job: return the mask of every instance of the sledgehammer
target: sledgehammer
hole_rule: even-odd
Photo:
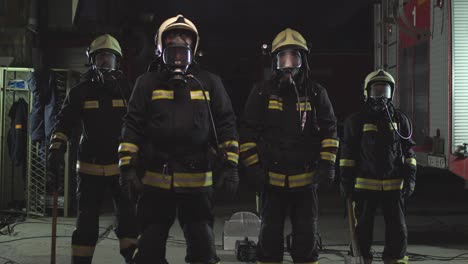
[[[361,255],[355,232],[356,220],[354,210],[353,202],[351,197],[347,197],[346,200],[347,214],[349,231],[350,235],[351,243],[351,251],[352,255],[345,255],[345,264],[365,264],[363,257]]]

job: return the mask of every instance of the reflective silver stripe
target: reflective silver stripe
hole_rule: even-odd
[[[300,111],[305,111],[305,102],[301,102],[300,105]],[[311,111],[312,109],[310,102],[307,102],[307,111]],[[299,105],[300,104],[296,103],[296,111],[299,111]]]
[[[313,183],[313,176],[315,175],[315,171],[312,172],[302,174],[294,175],[292,175],[288,177],[289,187],[292,188],[300,187],[308,185]]]
[[[154,90],[152,93],[152,100],[169,99],[174,99],[174,91],[172,90]]]
[[[269,177],[269,183],[272,185],[281,187],[285,187],[285,185],[286,175],[282,174],[274,173],[275,172],[270,172],[268,173]]]
[[[129,165],[132,158],[131,156],[123,156],[125,157],[121,157],[119,160],[119,167],[126,166],[124,165]]]
[[[321,144],[322,148],[326,148],[331,147],[338,148],[339,146],[339,141],[334,139],[325,139],[321,141]]]
[[[125,103],[123,99],[115,99],[113,100],[112,101],[112,106],[115,107],[125,107]]]
[[[125,143],[120,143],[118,150],[119,154],[121,152],[129,152],[134,153],[138,152],[139,149],[138,146],[132,143],[128,143],[124,142]]]
[[[252,155],[245,159],[244,160],[243,162],[245,166],[250,166],[260,161],[259,160],[258,154],[253,154],[255,155]]]
[[[235,140],[228,140],[230,141],[226,141],[221,144],[220,143],[220,147],[228,148],[231,147],[239,148],[239,142]]]
[[[355,160],[344,159],[340,159],[340,167],[354,167],[356,163]]]
[[[272,100],[269,101],[268,109],[278,110],[282,111],[283,109],[283,103],[278,101]]]
[[[170,175],[162,174],[149,171],[147,171],[142,179],[142,183],[146,185],[160,188],[165,189],[171,189],[172,176]]]
[[[320,152],[321,159],[323,160],[332,161],[330,162],[335,162],[336,160],[336,155],[332,153],[328,152]]]
[[[93,101],[84,101],[84,103],[83,108],[86,109],[92,109],[99,108],[99,101],[95,100]]]
[[[76,167],[77,171],[78,172],[91,175],[98,176],[112,176],[119,175],[120,173],[119,166],[118,164],[104,165],[94,164],[77,161]]]
[[[364,124],[363,128],[363,132],[372,131],[378,131],[378,129],[376,125],[374,124]]]
[[[410,164],[416,166],[417,166],[417,162],[415,158],[407,158],[405,161],[406,164]]]
[[[397,190],[401,190],[403,187],[403,180],[401,179],[397,179],[393,180],[385,180],[382,182],[383,188],[384,191]]]
[[[205,96],[203,95],[203,91],[202,90],[199,90],[195,91],[190,91],[191,99],[194,100],[205,100],[205,97],[206,95],[206,98],[209,102],[210,100],[210,95],[208,91],[205,91],[205,95]]]
[[[247,142],[249,143],[244,143],[240,145],[240,150],[241,154],[243,152],[249,151],[248,150],[253,148],[256,147],[256,143],[252,142]]]
[[[395,128],[398,129],[398,123],[394,122],[393,123],[389,123],[389,128],[390,130],[394,130]]]
[[[174,173],[174,187],[183,188],[191,188],[204,187],[211,186],[212,184],[212,172],[206,172],[204,173]]]
[[[236,153],[230,152],[226,152],[228,160],[232,161],[237,164],[239,159],[239,155]]]

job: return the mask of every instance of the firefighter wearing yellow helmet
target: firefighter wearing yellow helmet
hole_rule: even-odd
[[[308,59],[309,47],[304,37],[296,30],[286,28],[275,37],[271,45],[272,65],[272,78],[256,83],[247,101],[240,129],[241,144],[240,149],[240,157],[245,167],[245,176],[261,195],[260,210],[262,221],[258,243],[257,256],[259,263],[281,263],[283,259],[283,229],[287,210],[289,211],[294,232],[293,236],[291,255],[295,263],[318,263],[318,242],[317,238],[318,212],[317,186],[331,184],[335,176],[335,162],[338,146],[336,120],[333,109],[325,88],[311,79]]]
[[[115,231],[120,241],[120,252],[126,263],[130,263],[136,247],[137,228],[134,207],[127,194],[120,189],[119,182],[119,174],[117,149],[119,144],[119,140],[123,117],[126,112],[126,105],[131,93],[131,85],[124,75],[118,70],[118,62],[122,55],[119,43],[107,33],[95,39],[91,44],[87,53],[92,67],[88,73],[83,76],[83,81],[70,90],[56,119],[56,123],[50,141],[48,159],[48,169],[56,178],[64,173],[64,154],[67,148],[68,139],[72,138],[78,125],[82,124],[82,134],[78,153],[77,168],[77,207],[78,211],[76,227],[72,235],[72,264],[91,264],[99,233],[98,226],[100,206],[104,198],[105,189],[109,188],[116,207],[117,224]],[[96,78],[100,75],[102,79]]]
[[[219,76],[202,69],[193,60],[193,55],[198,46],[199,36],[195,25],[181,14],[163,21],[156,35],[156,50],[160,57],[160,71],[149,71],[138,78],[129,104],[122,131],[122,141],[119,148],[122,189],[132,185],[142,191],[137,207],[141,232],[138,244],[138,250],[134,258],[136,264],[157,263],[166,263],[165,249],[169,230],[175,219],[176,212],[187,242],[187,263],[218,264],[212,227],[213,220],[213,181],[218,181],[228,195],[235,195],[239,181],[237,169],[239,147],[235,115],[229,98]],[[144,163],[147,167],[146,173],[141,179],[136,176],[138,165],[137,158],[143,146],[152,154],[146,156]],[[216,174],[212,172],[213,164],[208,154],[213,147],[218,150],[220,171]]]
[[[357,223],[355,230],[360,251],[365,259],[365,263],[371,263],[373,258],[371,250],[373,231],[373,220],[377,208],[381,206],[386,223],[385,227],[386,241],[383,254],[384,263],[388,264],[399,263],[408,263],[407,251],[407,232],[405,214],[406,199],[411,196],[415,188],[416,176],[416,160],[412,147],[416,144],[411,138],[412,133],[411,122],[407,115],[401,111],[394,108],[392,103],[395,87],[395,81],[391,74],[381,69],[379,69],[368,74],[364,81],[364,108],[360,112],[350,115],[345,122],[340,161],[340,190],[343,197],[354,200]]]

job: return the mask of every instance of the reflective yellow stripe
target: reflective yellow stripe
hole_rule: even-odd
[[[112,106],[115,107],[125,107],[125,103],[123,99],[115,99],[113,100],[112,101]]]
[[[59,132],[55,133],[52,136],[52,140],[57,139],[67,142],[68,141],[68,137],[63,133]]]
[[[238,141],[234,140],[229,140],[231,141],[226,141],[220,145],[220,147],[229,148],[227,147],[232,147],[239,148],[239,144]]]
[[[170,189],[171,187],[172,176],[170,175],[157,173],[149,171],[146,171],[143,178],[142,179],[142,183],[146,185],[160,188],[165,189]]]
[[[321,159],[331,161],[331,162],[335,162],[336,160],[336,155],[332,153],[328,152],[320,152]]]
[[[86,109],[90,109],[99,108],[99,101],[95,100],[93,101],[84,101],[84,105],[83,108]]]
[[[390,130],[394,130],[394,128],[398,129],[398,123],[395,122],[391,123],[389,123],[389,128]],[[393,124],[393,127],[392,125]]]
[[[260,161],[259,160],[258,154],[253,154],[255,155],[252,155],[245,159],[243,162],[245,166],[250,166]]]
[[[55,142],[51,144],[49,148],[50,149],[60,149],[61,145],[62,147],[62,142]]]
[[[249,151],[248,150],[253,148],[256,147],[256,143],[252,142],[247,142],[249,143],[244,143],[240,145],[240,150],[241,154],[243,152]]]
[[[354,167],[356,163],[355,160],[344,159],[340,159],[340,167]]]
[[[15,129],[22,129],[23,125],[22,127],[22,124],[16,124],[15,127]]]
[[[308,185],[313,183],[313,176],[314,176],[316,172],[314,170],[313,172],[295,175],[292,175],[288,177],[289,187],[292,188],[300,187]]]
[[[132,158],[131,156],[124,156],[120,158],[119,161],[119,167],[126,166],[124,165],[129,165]]]
[[[120,249],[126,249],[134,245],[136,245],[137,241],[137,239],[135,238],[121,238],[120,237],[119,242]]]
[[[129,152],[134,153],[138,152],[139,149],[137,145],[130,143],[120,143],[118,150],[119,154],[121,152]]]
[[[358,189],[363,189],[381,191],[401,190],[403,186],[403,181],[402,179],[380,180],[361,178],[356,178],[355,188]]]
[[[408,264],[409,260],[409,257],[407,256],[405,256],[401,259],[395,260],[398,262],[396,263],[403,264]]]
[[[305,102],[301,102],[300,105],[300,109],[301,111],[305,111]],[[307,102],[307,111],[311,111],[312,110],[310,102]],[[296,103],[296,111],[299,111],[299,105],[300,104]]]
[[[339,147],[339,141],[334,139],[325,139],[321,141],[321,144],[322,148],[332,147],[337,148]]]
[[[211,186],[212,184],[212,172],[205,172],[203,173],[174,173],[174,187],[185,188],[191,188],[204,187]]]
[[[196,91],[190,91],[191,99],[194,100],[205,100],[205,95],[204,97],[203,92],[202,90],[198,90]],[[210,99],[210,95],[208,91],[205,91],[206,98],[209,102]]]
[[[104,165],[94,164],[77,161],[76,167],[77,171],[83,173],[91,175],[100,176],[114,176],[119,174],[120,173],[119,166],[118,164]]]
[[[85,257],[92,257],[94,253],[95,247],[93,246],[74,245],[72,245],[72,246],[72,256]]]
[[[236,153],[231,152],[227,152],[227,156],[228,160],[232,161],[237,164],[239,159],[239,155]]]
[[[269,102],[268,109],[278,110],[282,111],[283,109],[283,103],[279,101],[275,100],[270,100]]]
[[[270,172],[268,173],[269,177],[269,183],[272,185],[281,187],[285,187],[285,183],[286,175],[282,174],[274,173],[275,172]]]
[[[407,158],[405,161],[406,164],[410,164],[416,166],[417,166],[417,162],[415,158]]]
[[[378,129],[376,125],[374,124],[364,124],[363,128],[363,132],[372,131],[378,131]]]
[[[174,91],[170,90],[154,90],[152,94],[152,100],[169,99],[174,99]]]

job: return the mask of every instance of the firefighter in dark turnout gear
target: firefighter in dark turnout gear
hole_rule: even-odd
[[[222,181],[226,191],[232,195],[236,192],[238,181],[237,167],[238,159],[238,139],[235,116],[228,96],[219,77],[200,68],[192,59],[197,48],[199,39],[197,27],[189,20],[179,15],[168,19],[162,23],[156,36],[157,53],[162,57],[159,71],[147,72],[137,79],[129,104],[128,112],[124,119],[124,126],[122,132],[122,142],[119,149],[123,188],[133,185],[140,191],[137,213],[141,234],[138,241],[138,250],[134,259],[137,264],[166,263],[165,252],[169,229],[174,222],[177,213],[187,244],[186,262],[211,264],[219,262],[215,249],[213,228],[213,180]],[[222,169],[218,180],[214,177],[209,156],[212,134],[217,138],[219,159]],[[147,169],[141,181],[136,175],[137,159],[143,145],[150,148],[151,158],[145,157]]]
[[[48,161],[48,168],[56,177],[63,173],[64,154],[69,136],[74,128],[81,123],[83,131],[80,142],[77,165],[77,195],[78,213],[76,227],[72,236],[72,264],[91,263],[99,232],[99,212],[105,189],[110,189],[115,206],[115,210],[117,221],[115,232],[120,242],[120,253],[129,264],[136,247],[136,239],[138,235],[135,211],[135,205],[131,202],[126,194],[122,192],[119,184],[118,149],[123,116],[126,112],[126,105],[131,92],[131,87],[129,82],[118,69],[118,61],[122,55],[120,46],[116,39],[106,33],[92,41],[88,52],[92,69],[84,76],[85,80],[71,89],[57,117],[57,122],[52,136]]]
[[[365,107],[359,112],[351,115],[345,120],[344,135],[340,160],[340,186],[343,197],[348,197],[352,196],[357,223],[356,228],[356,234],[361,253],[368,264],[372,262],[371,246],[373,237],[373,223],[375,212],[378,207],[382,208],[385,221],[385,246],[383,254],[384,263],[408,263],[408,258],[406,254],[407,242],[407,229],[405,219],[405,199],[413,193],[416,177],[416,160],[412,148],[415,144],[411,138],[412,131],[409,118],[402,112],[393,107],[392,100],[395,88],[394,78],[388,73],[380,69],[369,74],[366,78],[364,84],[364,91]]]
[[[336,137],[336,118],[325,88],[312,81],[308,64],[308,47],[306,41],[300,33],[294,30],[287,28],[276,36],[272,43],[273,79],[255,84],[247,101],[240,131],[241,142],[240,151],[241,159],[246,167],[246,176],[261,194],[261,213],[262,223],[259,238],[257,255],[259,263],[282,263],[284,246],[283,232],[285,219],[288,211],[293,226],[291,255],[295,263],[317,263],[318,257],[317,229],[318,213],[317,186],[321,184],[326,185],[333,182],[335,174],[335,160],[339,142]]]

